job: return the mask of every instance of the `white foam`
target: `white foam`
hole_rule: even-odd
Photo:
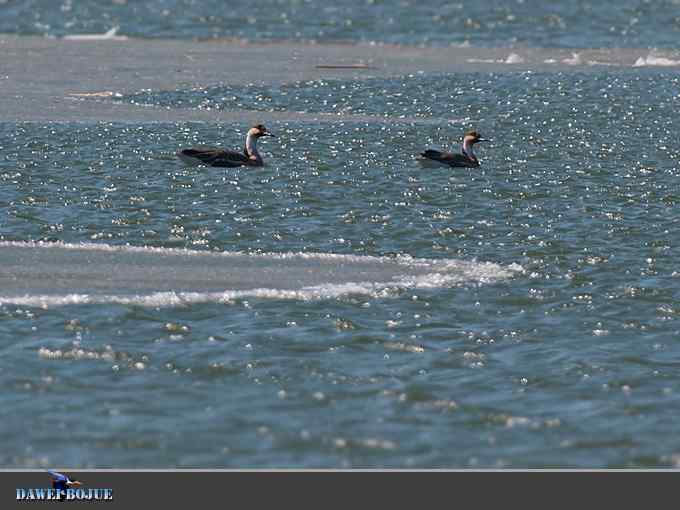
[[[466,62],[471,63],[482,63],[491,64],[495,63],[504,62],[496,59],[474,58],[468,58],[467,57]]]
[[[118,36],[117,32],[120,28],[116,26],[112,28],[108,31],[102,34],[77,34],[67,35],[63,36],[63,39],[73,41],[116,41],[127,40],[127,36]]]
[[[504,59],[482,58],[468,58],[465,60],[469,63],[499,64],[507,64],[511,65],[516,64],[521,64],[525,63],[525,59],[517,53],[511,53]]]
[[[66,250],[83,250],[109,252],[158,254],[163,255],[179,255],[195,257],[217,257],[232,258],[245,256],[255,258],[285,260],[294,258],[306,260],[328,260],[363,263],[374,262],[381,262],[398,263],[408,265],[422,266],[454,264],[477,264],[473,262],[468,262],[451,259],[427,259],[415,258],[408,255],[397,255],[397,257],[356,255],[312,252],[250,253],[239,251],[220,251],[194,250],[183,248],[173,248],[146,246],[116,245],[110,245],[102,243],[66,243],[59,241],[54,242],[36,241],[0,241],[0,248],[6,247],[25,248],[56,248]],[[485,264],[496,265],[491,263],[481,263]]]
[[[579,53],[572,53],[572,54],[571,58],[566,58],[562,59],[562,63],[569,65],[582,65],[583,63]]]
[[[675,60],[668,58],[650,54],[645,57],[639,57],[632,66],[634,67],[657,66],[667,67],[676,66],[680,66],[680,60]]]
[[[59,349],[51,350],[45,347],[39,347],[38,356],[44,359],[74,359],[78,360],[87,359],[100,359],[108,361],[114,361],[117,355],[110,347],[103,351],[86,350],[81,348],[74,347],[69,350],[63,350]]]
[[[521,64],[525,62],[525,59],[519,55],[515,53],[510,53],[503,63],[508,64]]]
[[[153,266],[173,265],[172,256],[197,258],[195,268],[203,268],[210,262],[216,267],[244,264],[257,280],[253,289],[228,289],[229,279],[225,280],[225,290],[153,291],[146,288],[144,292],[126,292],[125,274],[120,275],[122,290],[114,292],[104,289],[100,292],[64,292],[63,287],[56,287],[53,291],[45,292],[44,288],[50,285],[49,277],[36,279],[34,292],[0,294],[0,305],[9,304],[41,307],[105,303],[154,307],[177,306],[208,302],[225,303],[247,297],[271,299],[300,300],[304,301],[335,298],[355,294],[377,297],[393,296],[407,289],[427,289],[490,283],[509,278],[523,269],[518,265],[503,266],[494,263],[448,259],[420,259],[407,256],[381,257],[320,253],[282,253],[248,254],[241,252],[215,252],[170,248],[119,246],[89,243],[77,244],[34,242],[0,242],[0,256],[3,248],[20,248],[28,250],[55,250],[118,253],[121,267],[125,267],[125,257],[140,253],[158,255],[158,260],[152,259]],[[314,281],[329,281],[312,285],[300,284],[300,288],[278,288],[265,276],[260,276],[263,267],[292,275],[293,279],[314,273]],[[342,282],[332,281],[339,272],[343,272]],[[81,285],[83,281],[74,277],[73,286]],[[113,277],[109,274],[101,273],[101,280]],[[300,266],[296,261],[310,262]],[[367,276],[376,280],[366,281]],[[153,286],[157,280],[149,280]],[[133,259],[126,262],[139,263]]]

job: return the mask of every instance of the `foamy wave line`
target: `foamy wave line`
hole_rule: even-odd
[[[54,248],[111,252],[172,254],[186,256],[231,258],[236,257],[263,258],[271,260],[288,260],[295,259],[323,261],[339,261],[345,263],[389,263],[426,272],[418,275],[400,274],[391,281],[377,282],[361,282],[331,283],[294,289],[258,288],[243,290],[167,292],[153,292],[146,294],[88,294],[80,293],[0,296],[0,305],[10,304],[41,307],[92,304],[110,304],[135,305],[151,307],[184,306],[197,303],[228,303],[237,299],[254,298],[306,301],[335,298],[354,294],[375,297],[390,297],[408,289],[426,289],[489,283],[508,278],[524,269],[515,263],[505,267],[491,262],[475,262],[441,259],[418,259],[403,255],[395,258],[321,253],[287,253],[249,254],[241,252],[207,252],[176,248],[137,247],[88,243],[78,244],[35,242],[10,242],[0,242],[0,248],[9,246],[27,248]]]
[[[247,257],[274,260],[288,260],[292,259],[368,263],[380,262],[398,264],[415,267],[443,266],[443,269],[470,264],[489,264],[499,268],[503,267],[493,263],[485,263],[469,262],[446,259],[427,259],[417,258],[404,254],[400,254],[393,257],[383,256],[356,255],[312,252],[276,252],[253,253],[238,251],[219,251],[193,250],[185,248],[173,248],[146,246],[116,245],[93,243],[67,243],[59,241],[50,242],[42,241],[0,241],[0,247],[37,248],[56,248],[70,250],[86,250],[106,252],[137,253],[172,255],[199,257],[219,257],[230,258]]]
[[[63,40],[78,41],[82,42],[87,41],[123,41],[128,39],[127,36],[122,36],[116,35],[120,27],[116,26],[111,28],[111,29],[104,33],[90,34],[72,34],[64,35]]]
[[[323,260],[335,260],[351,262],[374,262],[378,261],[401,262],[432,262],[434,259],[417,259],[407,255],[399,255],[395,257],[384,257],[311,252],[285,252],[277,253],[273,252],[255,253],[240,251],[221,251],[193,250],[185,248],[173,248],[148,246],[114,245],[99,243],[67,243],[60,241],[0,241],[0,247],[31,248],[56,248],[68,250],[85,250],[106,252],[139,253],[201,257],[218,257],[233,258],[246,256],[280,260],[287,260],[293,258]]]
[[[96,304],[109,304],[134,305],[148,307],[170,307],[204,303],[230,303],[236,300],[250,298],[309,301],[338,298],[343,296],[362,295],[377,298],[382,298],[394,296],[405,290],[440,288],[473,283],[490,283],[507,278],[520,271],[521,267],[513,264],[506,269],[492,263],[484,263],[479,265],[477,270],[472,272],[465,271],[459,274],[446,274],[436,273],[390,282],[366,282],[339,284],[332,284],[302,288],[298,290],[290,290],[262,288],[245,290],[216,292],[158,292],[145,295],[102,295],[92,294],[32,295],[0,297],[0,305],[12,304],[22,306],[41,307]]]
[[[622,64],[614,62],[598,60],[591,59],[583,60],[580,53],[576,52],[572,52],[571,57],[562,58],[559,62],[557,59],[553,58],[544,59],[542,63],[549,64],[555,64],[560,63],[571,66],[582,66],[587,64],[589,66],[619,66]]]
[[[675,60],[668,58],[650,54],[645,57],[639,57],[633,65],[633,67],[637,67],[656,66],[665,67],[680,66],[680,60]]]
[[[468,58],[466,59],[468,63],[474,63],[497,64],[522,64],[526,63],[525,58],[516,53],[509,53],[505,59],[485,58]]]

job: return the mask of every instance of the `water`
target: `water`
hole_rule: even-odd
[[[255,39],[302,39],[320,41],[371,41],[404,44],[471,44],[475,46],[502,47],[527,45],[541,47],[676,47],[680,29],[680,6],[676,0],[622,0],[615,3],[578,0],[547,2],[536,0],[447,1],[441,0],[422,2],[411,0],[339,0],[331,3],[308,0],[269,0],[228,5],[218,0],[153,0],[142,2],[123,0],[93,0],[89,2],[40,0],[4,1],[0,5],[0,32],[21,34],[58,36],[82,33],[104,33],[114,26],[120,26],[120,34],[148,38],[204,38],[233,37]]]
[[[218,14],[211,2],[81,3],[17,2],[1,5],[0,30],[21,35],[0,40],[6,58],[0,107],[9,114],[0,124],[0,377],[3,386],[0,466],[11,467],[523,467],[676,467],[680,462],[680,443],[672,429],[680,394],[678,327],[680,274],[673,248],[678,245],[680,60],[671,3],[598,4],[502,2],[401,9],[413,14],[381,26],[355,21],[396,11],[393,2],[375,2],[353,11],[345,4],[256,4],[246,13],[259,21],[232,31],[228,13]],[[266,166],[260,169],[183,167],[173,155],[178,148],[201,144],[239,148],[248,125],[259,120],[278,136],[260,143]],[[414,159],[423,148],[456,148],[462,131],[473,126],[493,141],[477,146],[480,169],[422,169]],[[115,23],[130,40],[87,42],[36,39],[28,35],[104,32]],[[297,43],[304,38],[429,44],[426,48]],[[213,35],[287,39],[275,45],[184,41]],[[370,62],[369,70],[325,71],[314,68],[317,62]],[[482,27],[454,30],[461,10]],[[546,22],[533,31],[521,29],[537,19]],[[467,40],[469,48],[436,48]],[[162,44],[133,37],[174,39]],[[647,47],[673,45],[665,54]],[[546,20],[554,12],[565,26]],[[449,21],[430,21],[441,12]]]

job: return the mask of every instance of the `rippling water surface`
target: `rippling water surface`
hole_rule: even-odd
[[[549,2],[538,0],[492,0],[483,2],[468,0],[455,1],[441,0],[418,2],[411,0],[337,0],[332,3],[307,0],[268,0],[245,3],[229,4],[216,0],[150,0],[143,2],[128,0],[92,0],[85,2],[69,0],[6,0],[0,3],[0,32],[38,35],[60,35],[107,31],[117,25],[121,34],[138,37],[189,38],[235,37],[255,39],[300,39],[324,41],[338,40],[353,41],[359,40],[408,44],[467,44],[503,47],[510,45],[525,45],[555,47],[676,47],[680,31],[680,6],[677,0],[622,0],[615,2],[572,0]]]
[[[680,467],[680,442],[673,428],[680,399],[680,270],[675,253],[680,242],[680,73],[680,6],[676,0],[606,2],[510,0],[444,2],[271,0],[231,6],[212,0],[0,1],[0,34],[3,59],[0,134],[0,400],[5,411],[0,428],[0,467],[234,468],[667,467]],[[266,124],[278,137],[260,141],[265,168],[184,167],[174,151],[194,144],[242,148],[249,118]],[[492,141],[477,146],[480,169],[422,169],[415,158],[425,147],[457,150],[462,132],[473,127]],[[358,69],[332,69],[334,64],[363,66]]]
[[[242,145],[245,125],[204,123],[0,123],[0,312],[2,404],[13,411],[3,419],[1,465],[18,467],[48,465],[139,467],[546,467],[674,466],[680,449],[673,426],[680,393],[678,333],[680,274],[674,250],[678,243],[680,92],[677,72],[638,69],[625,71],[506,72],[307,82],[257,87],[218,86],[126,94],[111,101],[175,108],[231,109],[255,105],[265,122],[268,110],[338,113],[338,122],[267,121],[278,137],[260,142],[267,165],[261,169],[185,168],[174,159],[176,148],[195,144]],[[478,146],[480,169],[421,169],[413,157],[425,147],[453,147],[466,127],[476,127],[494,141]],[[374,114],[373,122],[357,122],[348,113]]]

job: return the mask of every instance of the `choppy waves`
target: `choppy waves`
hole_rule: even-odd
[[[669,14],[677,6],[629,0],[585,4],[576,0],[564,0],[558,3],[524,2],[501,0],[479,3],[450,2],[439,0],[424,4],[407,1],[358,2],[347,0],[328,2],[299,2],[268,0],[249,4],[248,9],[224,9],[222,3],[215,0],[196,2],[189,0],[152,0],[144,2],[94,0],[87,2],[38,2],[30,0],[16,0],[2,7],[0,31],[23,34],[56,36],[105,33],[113,26],[120,26],[121,34],[138,37],[193,38],[238,37],[252,39],[301,39],[319,41],[374,41],[407,44],[459,44],[464,42],[490,47],[504,46],[509,44],[560,47],[630,47],[634,46],[677,47],[678,17]]]

